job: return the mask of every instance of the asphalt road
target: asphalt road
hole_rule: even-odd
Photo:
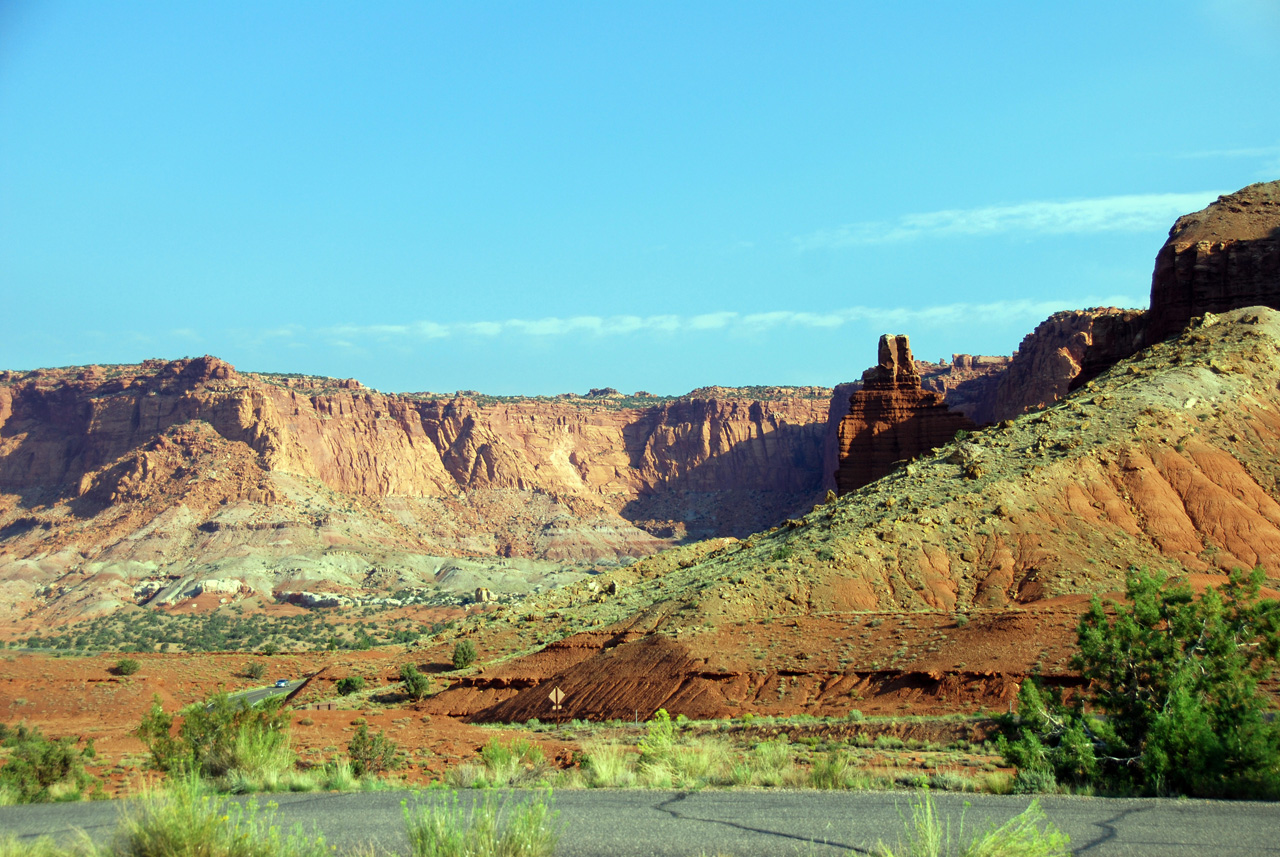
[[[918,795],[903,792],[707,791],[692,793],[632,790],[561,791],[553,796],[563,829],[557,854],[563,857],[689,857],[718,854],[742,856],[870,854],[879,841],[894,845]],[[1078,798],[1041,797],[1046,816],[1069,836],[1076,854],[1148,857],[1190,857],[1280,854],[1280,804],[1184,800]],[[407,854],[400,802],[442,800],[442,792],[386,792],[372,793],[278,795],[260,799],[277,802],[276,823],[285,828],[300,824],[306,831],[318,830],[342,853],[370,844],[382,853]],[[46,834],[68,842],[82,829],[96,842],[107,842],[127,801],[0,807],[0,831],[28,838]],[[1002,823],[1027,806],[1027,797],[939,794],[934,799],[954,831],[964,810],[966,832]],[[462,805],[479,797],[477,792],[461,792]],[[528,799],[525,791],[512,799]]]
[[[277,687],[273,686],[249,690],[231,694],[228,698],[233,701],[241,699],[246,706],[253,706],[268,698],[275,696],[285,696],[292,692],[304,683],[306,679],[299,679],[290,682],[286,687]]]

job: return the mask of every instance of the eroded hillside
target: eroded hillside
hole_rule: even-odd
[[[1048,409],[969,434],[880,480],[759,535],[684,548],[469,621],[457,631],[514,650],[578,631],[525,665],[521,659],[440,695],[439,710],[485,718],[517,719],[541,708],[539,684],[548,680],[584,691],[603,682],[618,689],[612,698],[641,709],[671,703],[680,710],[721,712],[734,704],[755,704],[781,686],[805,690],[787,704],[821,713],[849,707],[848,691],[875,681],[906,681],[909,672],[943,695],[994,682],[996,699],[1017,683],[1001,683],[1002,672],[1065,671],[1073,616],[1090,594],[1119,590],[1130,565],[1153,566],[1204,584],[1224,580],[1227,571],[1261,565],[1273,582],[1280,579],[1280,468],[1274,452],[1280,437],[1280,313],[1264,307],[1205,317],[1179,338],[1149,348]],[[937,638],[921,639],[883,632],[874,615],[887,616],[900,628],[914,616],[941,617]],[[771,634],[780,649],[761,650],[748,639],[779,623],[795,629]],[[592,713],[621,716],[605,698]],[[1053,618],[1056,604],[1069,614],[1064,622]]]

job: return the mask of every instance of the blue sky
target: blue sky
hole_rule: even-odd
[[[0,368],[16,369],[215,354],[244,369],[355,377],[380,390],[551,394],[602,386],[676,394],[704,384],[829,384],[855,378],[873,361],[879,333],[909,333],[918,356],[934,360],[956,352],[1006,354],[1052,310],[1106,304],[1145,306],[1153,258],[1175,217],[1252,182],[1280,178],[1280,5],[1271,0],[1033,3],[597,3],[75,2],[4,0],[0,12]]]

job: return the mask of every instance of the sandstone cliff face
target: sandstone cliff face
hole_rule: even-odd
[[[967,407],[954,405],[980,424],[992,424],[1044,408],[1064,397],[1084,371],[1089,352],[1100,353],[1092,347],[1100,333],[1109,341],[1117,335],[1125,321],[1141,314],[1137,311],[1106,307],[1055,313],[1026,336],[1004,370],[995,378],[990,392]]]
[[[820,389],[706,390],[694,396],[621,407],[618,396],[514,400],[384,395],[349,381],[249,375],[211,357],[130,367],[95,367],[0,375],[0,580],[18,585],[9,603],[31,605],[36,590],[85,601],[89,612],[131,602],[138,586],[150,593],[193,589],[210,575],[238,575],[249,592],[308,589],[320,584],[360,590],[367,576],[391,563],[404,573],[387,585],[417,586],[441,571],[433,557],[482,557],[578,563],[646,555],[685,538],[752,532],[812,504],[819,494],[828,391]],[[356,558],[333,558],[338,548]],[[95,594],[74,594],[84,584]]]
[[[917,360],[916,367],[921,376],[923,389],[942,393],[949,407],[972,418],[972,411],[983,406],[995,395],[996,386],[1009,367],[1012,357],[955,354],[949,363],[932,364]]]
[[[1157,257],[1152,282],[1148,342],[1157,342],[1181,331],[1190,319],[1208,312],[1218,313],[1252,304],[1280,308],[1280,181],[1254,184],[1217,200],[1201,211],[1178,218]]]
[[[671,490],[692,491],[750,490],[797,493],[817,491],[827,404],[826,390],[760,400],[725,391],[722,398],[683,398],[644,409],[538,400],[501,401],[483,405],[465,398],[423,400],[367,391],[348,381],[320,392],[241,373],[214,357],[171,363],[111,379],[94,372],[64,373],[42,371],[0,386],[0,490],[87,493],[95,472],[177,426],[204,422],[227,441],[243,444],[256,454],[264,470],[315,478],[334,491],[365,497],[443,497],[468,489],[507,488],[589,500],[601,506],[618,508],[639,495]]]
[[[876,480],[890,472],[896,462],[913,457],[953,439],[957,431],[975,429],[975,424],[961,414],[950,411],[940,393],[923,391],[907,337],[886,335],[879,342],[879,364],[864,373],[861,389],[851,396],[849,414],[841,421],[839,440],[840,462],[836,477],[837,492],[846,493]]]

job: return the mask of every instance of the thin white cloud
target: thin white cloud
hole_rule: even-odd
[[[805,251],[906,241],[929,237],[978,236],[1014,233],[1053,235],[1163,229],[1178,216],[1202,208],[1221,194],[1217,191],[1195,193],[1128,195],[1065,201],[1036,201],[1014,204],[907,214],[890,221],[856,222],[798,237],[794,241],[798,250]]]
[[[1270,147],[1221,149],[1179,153],[1174,156],[1181,159],[1243,158],[1262,158],[1280,155],[1280,146],[1272,146]]]
[[[689,321],[690,328],[694,330],[705,330],[722,329],[729,325],[739,315],[735,312],[726,311],[704,314],[692,317]]]
[[[344,325],[317,330],[319,335],[348,347],[359,341],[399,339],[403,341],[460,338],[524,337],[545,339],[561,337],[636,337],[681,334],[752,336],[780,328],[826,330],[857,324],[886,329],[913,326],[970,325],[977,320],[1002,322],[1021,320],[1038,321],[1058,311],[1089,306],[1142,306],[1146,299],[1136,295],[1080,296],[1051,301],[1009,300],[977,304],[961,302],[928,306],[881,307],[853,306],[818,313],[783,309],[752,313],[725,311],[688,316],[670,315],[640,316],[635,315],[554,317],[449,323],[426,321],[390,325]]]

